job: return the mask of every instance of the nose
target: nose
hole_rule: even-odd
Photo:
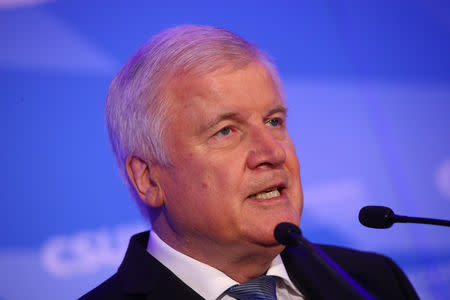
[[[250,151],[248,152],[247,163],[248,168],[253,169],[257,169],[276,168],[282,165],[286,160],[286,150],[284,146],[273,134],[270,129],[263,125],[262,127],[256,128],[251,132],[249,141],[250,145]]]

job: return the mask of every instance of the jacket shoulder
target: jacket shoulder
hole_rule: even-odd
[[[382,289],[392,295],[398,295],[397,299],[419,299],[412,285],[406,275],[396,263],[390,258],[384,255],[372,252],[367,252],[341,247],[325,245],[316,245],[321,249],[353,277],[364,286],[366,286],[378,291]]]
[[[363,251],[342,247],[327,245],[315,245],[323,251],[345,269],[349,271],[361,270],[361,272],[372,273],[378,272],[399,271],[404,275],[404,274],[394,261],[388,257],[384,255],[373,252]]]
[[[92,290],[86,294],[82,296],[79,300],[96,300],[109,299],[113,300],[120,299],[124,299],[120,297],[121,293],[121,281],[116,273]]]

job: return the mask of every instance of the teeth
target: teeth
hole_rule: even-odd
[[[251,196],[251,198],[258,199],[268,199],[280,196],[280,191],[279,193],[278,189],[274,189],[274,190],[266,192],[262,192]]]

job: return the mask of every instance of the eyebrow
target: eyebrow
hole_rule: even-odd
[[[232,112],[228,112],[226,113],[220,114],[212,120],[205,125],[204,128],[209,129],[207,128],[211,128],[215,126],[219,123],[224,120],[234,119],[235,120],[241,120],[243,119],[241,115],[238,113]]]
[[[266,115],[266,117],[277,113],[281,113],[285,115],[287,115],[287,108],[285,106],[281,105],[277,105],[277,106],[270,110]]]
[[[204,128],[211,128],[215,126],[219,123],[224,120],[235,120],[239,121],[243,120],[243,118],[241,114],[234,112],[225,112],[227,113],[220,114],[212,120],[205,125]],[[265,116],[265,118],[269,116],[277,113],[281,113],[285,115],[287,114],[287,109],[285,106],[281,105],[277,105],[277,106],[271,109]]]

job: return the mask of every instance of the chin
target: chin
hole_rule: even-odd
[[[298,226],[299,224],[299,218],[282,218],[278,219],[268,221],[263,224],[259,225],[258,228],[255,228],[253,238],[254,236],[254,242],[265,247],[275,247],[280,246],[282,250],[284,246],[280,245],[274,236],[274,229],[279,223],[286,222],[292,223]]]
[[[272,232],[276,226],[277,225],[280,223],[286,222],[291,223],[299,227],[300,223],[300,214],[299,214],[295,211],[289,211],[284,214],[280,215],[280,216],[273,219],[272,222],[272,227],[273,225]]]
[[[252,244],[256,244],[268,247],[281,246],[275,239],[274,234],[274,229],[279,223],[286,222],[292,223],[299,227],[300,217],[299,212],[292,208],[283,207],[280,209],[274,209],[265,211],[261,213],[247,215],[241,222],[241,232],[248,237],[248,239]]]

